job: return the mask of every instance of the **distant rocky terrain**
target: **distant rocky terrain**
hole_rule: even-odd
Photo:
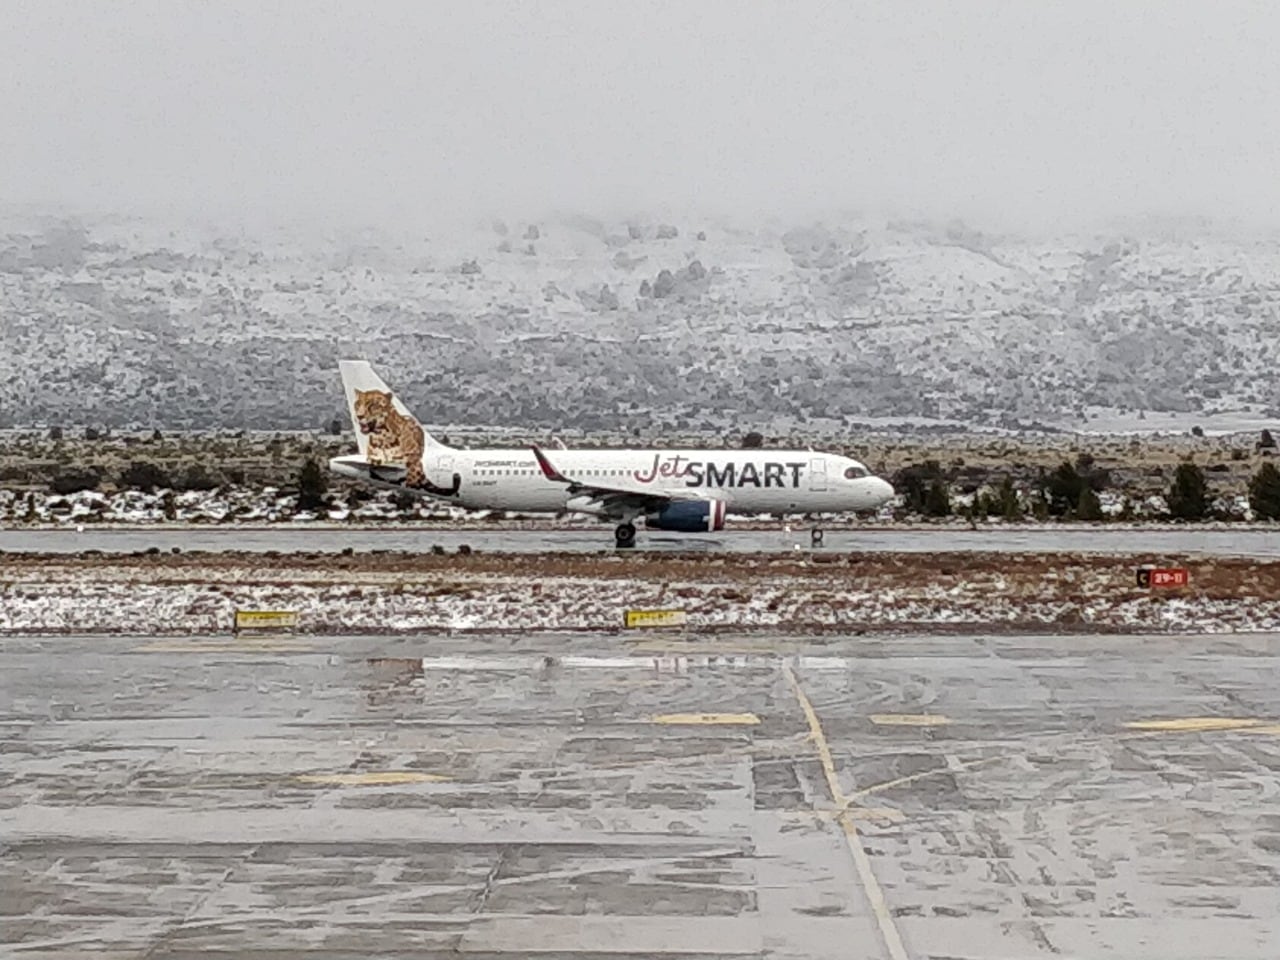
[[[848,217],[817,224],[775,224],[746,229],[713,222],[599,221],[577,216],[445,230],[426,223],[416,235],[295,228],[257,233],[125,218],[58,217],[11,211],[0,218],[0,426],[317,429],[343,413],[335,361],[346,356],[369,358],[424,421],[656,435],[757,428],[771,435],[837,435],[873,418],[921,418],[1013,427],[1083,420],[1099,409],[1136,416],[1233,412],[1280,416],[1280,237],[1225,233],[1200,223],[1128,225],[1090,235],[1033,238],[985,233],[961,223],[885,222]]]

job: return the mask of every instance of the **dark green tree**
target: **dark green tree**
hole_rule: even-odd
[[[904,508],[908,513],[921,514],[927,513],[926,502],[931,482],[941,480],[944,476],[937,460],[930,460],[920,464],[912,464],[901,469],[895,473],[892,482],[895,489],[902,494]]]
[[[175,480],[175,488],[191,491],[207,491],[217,489],[220,485],[220,480],[208,468],[204,463],[196,462],[187,467],[181,478]]]
[[[742,448],[747,449],[755,449],[762,448],[764,443],[763,435],[757,431],[751,431],[746,434],[742,441]]]
[[[1085,486],[1080,495],[1075,512],[1077,519],[1084,521],[1099,521],[1105,519],[1098,496],[1091,487]]]
[[[1256,518],[1271,520],[1280,520],[1280,471],[1274,463],[1268,462],[1263,464],[1249,482],[1249,504]]]
[[[312,458],[308,458],[301,468],[298,479],[298,508],[307,511],[315,511],[324,508],[324,499],[327,489],[325,476],[319,464]]]
[[[1178,465],[1173,482],[1166,499],[1170,515],[1175,519],[1189,521],[1199,521],[1206,518],[1210,505],[1204,473],[1195,463],[1185,462]]]
[[[1035,490],[1030,498],[1030,512],[1034,519],[1038,521],[1044,521],[1048,519],[1050,515],[1048,498],[1043,490]]]
[[[1093,456],[1085,451],[1077,456],[1074,466],[1076,472],[1084,483],[1095,492],[1100,492],[1110,486],[1110,471],[1097,465]]]
[[[101,476],[95,469],[87,468],[72,467],[55,475],[50,482],[50,487],[53,492],[60,495],[67,495],[82,491],[96,489],[101,481]]]
[[[167,473],[160,467],[154,463],[146,461],[133,461],[121,474],[119,480],[121,486],[151,492],[158,488],[167,488],[171,486],[171,481]]]
[[[1002,479],[1000,486],[996,492],[992,506],[992,512],[997,513],[1006,521],[1017,521],[1023,519],[1023,510],[1011,477],[1006,474]]]
[[[930,485],[924,498],[923,511],[924,515],[932,517],[945,517],[951,515],[951,507],[947,484],[941,479],[936,479]]]
[[[1081,495],[1087,487],[1086,482],[1071,463],[1064,462],[1045,479],[1044,489],[1048,502],[1048,511],[1050,515],[1060,517],[1077,511]]]

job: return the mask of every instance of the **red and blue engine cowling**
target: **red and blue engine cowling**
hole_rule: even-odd
[[[712,532],[724,529],[726,506],[723,500],[686,500],[670,502],[659,510],[647,514],[645,520],[647,528],[680,532]]]

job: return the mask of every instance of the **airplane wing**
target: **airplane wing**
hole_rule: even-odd
[[[628,482],[624,478],[605,484],[579,480],[566,475],[554,466],[540,448],[534,444],[532,450],[544,475],[548,480],[566,484],[569,496],[584,496],[598,502],[608,512],[632,510],[646,511],[658,509],[671,502],[683,500],[708,500],[707,494],[683,487],[667,488],[655,488],[650,485]]]

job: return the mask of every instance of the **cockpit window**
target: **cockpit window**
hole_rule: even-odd
[[[870,475],[866,468],[859,466],[851,466],[844,471],[844,478],[850,480],[864,478]]]

